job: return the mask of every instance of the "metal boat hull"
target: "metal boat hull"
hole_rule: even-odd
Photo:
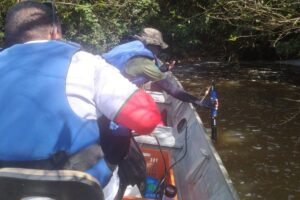
[[[187,151],[183,159],[174,166],[174,172],[176,184],[178,191],[178,199],[187,200],[235,200],[239,198],[236,192],[225,168],[219,156],[206,132],[203,124],[200,118],[192,104],[182,102],[168,95],[164,94],[165,98],[165,102],[158,103],[160,109],[163,113],[167,113],[165,121],[166,119],[167,126],[172,127],[172,133],[175,139],[175,144],[173,148],[170,148],[172,160],[174,162],[182,157],[186,149]],[[179,81],[171,74],[169,77],[175,83],[182,87]],[[185,149],[185,143],[188,145]],[[187,125],[183,125],[185,121]]]

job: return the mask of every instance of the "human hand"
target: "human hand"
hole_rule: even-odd
[[[212,105],[210,100],[206,99],[202,100],[197,100],[193,102],[193,104],[198,106],[201,107],[208,108],[212,108]]]
[[[173,62],[166,62],[162,65],[160,67],[160,71],[165,72],[170,71],[175,65],[176,61],[171,61]]]
[[[169,71],[173,68],[174,68],[174,67],[176,63],[176,61],[174,60],[171,62],[166,62],[165,64],[167,67]]]

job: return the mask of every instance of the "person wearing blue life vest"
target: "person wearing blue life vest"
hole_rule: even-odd
[[[116,167],[107,162],[100,145],[100,135],[97,119],[103,116],[123,126],[142,134],[149,134],[161,121],[159,110],[151,97],[126,79],[118,71],[99,56],[91,54],[83,50],[79,45],[62,40],[61,27],[58,19],[55,14],[54,9],[40,3],[32,1],[24,1],[14,5],[8,10],[5,20],[5,47],[0,53],[0,105],[1,109],[0,116],[0,167],[14,167],[44,169],[68,169],[84,171],[95,177],[104,189],[104,194],[110,194],[114,191],[105,191]]]
[[[168,48],[168,44],[165,43],[163,39],[162,34],[159,30],[152,28],[144,28],[140,34],[132,37],[136,40],[129,42],[125,43],[117,46],[108,52],[102,55],[105,60],[120,70],[123,75],[138,86],[140,86],[147,82],[151,81],[153,87],[157,88],[166,92],[172,96],[182,101],[187,102],[193,103],[197,105],[203,106],[202,101],[198,98],[192,95],[185,91],[181,88],[175,85],[167,78],[164,72],[168,71],[174,67],[176,61],[162,63],[157,57],[161,50]]]

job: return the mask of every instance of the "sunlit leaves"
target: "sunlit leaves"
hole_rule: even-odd
[[[238,37],[236,35],[232,34],[231,34],[228,40],[234,42],[236,41]]]

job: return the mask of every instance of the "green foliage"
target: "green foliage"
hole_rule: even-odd
[[[292,57],[295,58],[300,57],[300,36],[298,35],[296,36],[291,38],[291,39],[284,41],[279,42],[277,46],[276,47],[277,52],[279,56],[283,59],[287,59]]]
[[[57,15],[61,18],[64,37],[67,39],[82,44],[86,49],[91,50],[97,53],[102,53],[118,43],[124,35],[131,35],[138,32],[154,17],[158,16],[159,10],[159,4],[154,0],[140,0],[138,1],[126,0],[63,0],[65,1],[56,0],[55,3],[57,10]],[[4,0],[0,5],[1,18],[0,19],[1,26],[0,33],[0,41],[3,41],[3,31],[4,17],[7,9],[18,0]]]
[[[87,49],[92,49],[98,52],[97,46],[103,45],[103,42],[105,39],[98,17],[94,14],[92,5],[88,3],[83,3],[85,4],[80,4],[76,5],[68,6],[57,4],[57,10],[59,15],[62,22],[62,26],[65,38],[79,43],[84,45]]]
[[[300,42],[296,36],[300,31],[300,17],[299,13],[300,9],[300,2],[292,0],[269,0],[265,1],[261,0],[252,1],[236,0],[229,1],[225,0],[217,0],[213,6],[205,8],[205,12],[209,13],[211,20],[217,21],[223,23],[226,31],[230,30],[228,38],[228,42],[226,46],[235,49],[256,48],[258,47],[271,49],[275,47],[278,51],[280,48],[276,47],[282,43],[287,44],[287,41],[292,40],[296,40]],[[293,52],[295,48],[292,46],[287,45],[286,48],[291,48],[289,52]],[[289,54],[293,56],[297,54]],[[277,53],[280,54],[279,50]]]
[[[246,49],[255,49],[262,48],[263,50],[268,49],[271,51],[275,48],[278,54],[282,54],[282,46],[285,46],[290,51],[285,51],[286,57],[299,55],[299,51],[295,54],[296,49],[289,41],[293,41],[298,44],[300,43],[299,38],[295,36],[300,33],[300,2],[292,0],[257,0],[253,1],[235,0],[230,1],[226,0],[197,0],[173,1],[161,0],[160,2],[164,14],[161,18],[159,25],[168,33],[168,39],[172,41],[175,45],[177,52],[184,52],[188,54],[199,49],[208,51],[212,53],[220,53],[230,58],[232,54],[238,54]]]
[[[83,44],[88,49],[98,53],[102,53],[118,43],[119,43],[123,35],[130,35],[140,30],[147,21],[158,14],[159,6],[154,0],[143,0],[135,2],[133,1],[109,0],[111,1],[97,0],[99,1],[82,1],[85,3],[80,3],[69,5],[57,2],[59,15],[62,20],[63,28],[65,31],[65,37],[70,40]]]
[[[267,48],[276,49],[278,55],[283,58],[292,58],[299,57],[299,48],[300,40],[299,36],[300,28],[300,2],[292,0],[257,0],[253,1],[235,0],[187,0],[183,1],[177,0],[56,0],[57,13],[61,19],[65,38],[82,44],[86,49],[91,50],[97,53],[103,53],[121,41],[123,36],[134,35],[144,27],[148,26],[155,27],[161,30],[167,43],[171,46],[169,53],[178,56],[185,55],[189,55],[194,52],[198,53],[209,52],[213,54],[220,54],[230,58],[232,54],[238,54],[246,49],[250,49]],[[18,0],[2,0],[0,4],[0,46],[4,36],[3,31],[4,16],[8,8]]]
[[[0,3],[0,48],[3,44],[4,36],[4,21],[6,13],[9,7],[10,7],[18,1],[16,0],[2,0]]]

